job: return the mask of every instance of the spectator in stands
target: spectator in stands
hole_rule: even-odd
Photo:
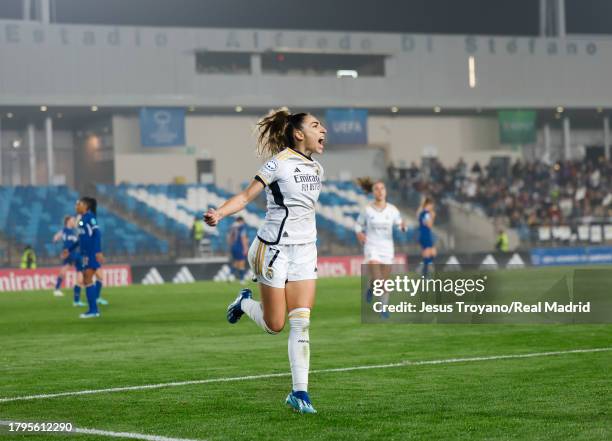
[[[26,245],[22,256],[21,263],[21,269],[35,269],[37,268],[35,251],[33,249],[30,245]]]
[[[449,199],[471,204],[486,215],[500,220],[521,232],[524,239],[534,239],[538,236],[532,231],[540,226],[573,225],[580,223],[609,223],[612,207],[612,161],[601,158],[596,161],[583,160],[563,161],[550,165],[538,160],[529,162],[521,160],[512,163],[508,169],[488,165],[484,167],[476,161],[470,168],[460,160],[454,167],[445,168],[438,160],[431,160],[425,172],[415,167],[414,181],[405,176],[404,183],[400,172],[399,186],[406,201],[410,201],[409,193],[428,194],[442,202]]]
[[[199,253],[199,249],[201,242],[204,237],[204,223],[203,219],[196,215],[192,226],[192,235],[194,247],[194,256],[197,256]]]

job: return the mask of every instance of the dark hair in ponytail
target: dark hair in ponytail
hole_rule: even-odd
[[[86,196],[81,198],[81,201],[87,206],[88,210],[92,212],[95,215],[97,215],[97,201],[96,199],[91,197]]]
[[[285,106],[271,112],[257,123],[258,135],[257,150],[260,155],[267,156],[265,155],[273,156],[286,148],[295,146],[294,131],[301,130],[304,119],[308,114],[304,113],[291,114]]]
[[[368,177],[360,177],[362,178],[357,178],[356,181],[357,185],[367,194],[373,193],[373,189],[376,184],[381,183],[384,185],[384,181],[380,179],[373,180],[372,178]]]

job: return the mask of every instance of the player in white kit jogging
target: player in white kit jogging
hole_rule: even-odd
[[[259,152],[271,156],[259,170],[247,188],[221,205],[218,209],[211,209],[204,215],[207,225],[215,226],[222,218],[240,211],[265,188],[267,199],[267,210],[264,222],[248,251],[248,262],[260,285],[261,302],[255,301],[249,289],[243,289],[227,311],[227,318],[230,323],[236,323],[245,313],[258,325],[270,334],[277,334],[283,329],[287,314],[290,327],[288,349],[293,385],[291,393],[286,397],[286,403],[299,413],[316,413],[307,391],[310,354],[309,336],[310,312],[314,303],[317,274],[317,262],[315,208],[321,189],[323,168],[311,155],[323,153],[326,130],[314,115],[306,113],[291,114],[287,109],[279,109],[258,122],[259,133],[258,142]]]
[[[397,207],[387,202],[387,194],[384,182],[380,181],[373,182],[367,178],[360,180],[360,184],[366,193],[373,193],[374,201],[363,208],[357,220],[355,231],[359,241],[364,247],[364,263],[368,265],[370,280],[387,278],[390,273],[395,253],[393,237],[393,228],[398,227],[405,233],[406,226]],[[372,299],[372,292],[369,288],[365,297],[369,303]],[[382,312],[382,318],[388,318],[388,313]],[[387,303],[388,299],[383,297],[383,304]]]

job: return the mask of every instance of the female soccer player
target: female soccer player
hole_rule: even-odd
[[[432,231],[433,225],[435,218],[434,203],[433,199],[429,197],[425,197],[418,212],[419,230],[419,241],[422,251],[422,273],[423,277],[428,277],[429,271],[429,267],[432,263],[437,253],[434,243]]]
[[[260,287],[261,302],[253,301],[251,290],[243,289],[233,303],[228,306],[227,318],[230,323],[236,323],[245,312],[260,327],[270,334],[277,334],[284,328],[287,310],[290,327],[288,345],[289,358],[292,375],[293,387],[285,402],[299,413],[316,413],[307,392],[310,354],[309,339],[310,311],[314,304],[317,273],[317,263],[315,205],[320,193],[323,168],[311,155],[323,153],[326,130],[316,117],[307,113],[291,114],[285,107],[271,113],[259,122],[258,152],[272,156],[259,170],[250,184],[244,191],[229,199],[217,209],[209,209],[204,217],[207,225],[214,226],[223,218],[241,210],[265,188],[267,197],[267,211],[265,220],[248,252],[248,261]]]
[[[368,177],[358,181],[366,193],[373,193],[374,201],[363,209],[358,218],[355,229],[359,242],[364,245],[364,262],[368,265],[370,280],[381,279],[386,279],[390,274],[394,256],[393,227],[398,226],[405,233],[406,226],[398,209],[392,204],[388,203],[386,199],[387,195],[385,183],[381,181],[372,182]],[[372,292],[369,288],[365,297],[369,304],[372,300]],[[388,312],[384,311],[380,314],[384,318],[388,318]],[[383,303],[387,304],[388,296],[383,297]]]
[[[80,315],[80,318],[92,318],[100,316],[97,305],[98,292],[93,280],[94,275],[104,261],[104,257],[101,250],[101,234],[97,223],[96,216],[97,200],[90,197],[83,197],[76,202],[76,212],[82,216],[78,223],[79,235],[79,243],[82,260],[83,270],[83,281],[86,288],[86,292],[89,308],[87,312]]]
[[[77,280],[74,286],[74,297],[73,306],[85,306],[80,300],[80,294],[82,282],[81,267],[81,258],[77,250],[78,240],[77,232],[75,231],[76,223],[76,217],[67,214],[64,218],[64,228],[54,236],[53,242],[63,240],[63,247],[61,256],[62,260],[62,266],[58,277],[56,283],[54,295],[60,297],[64,295],[60,289],[61,284],[71,266],[74,265],[77,272]]]
[[[246,261],[248,246],[248,241],[245,222],[243,217],[238,216],[231,228],[228,238],[228,243],[230,247],[232,258],[232,266],[236,279],[243,284],[245,283],[244,279],[246,271]]]

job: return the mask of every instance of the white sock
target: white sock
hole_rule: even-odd
[[[290,328],[288,343],[288,352],[292,376],[294,391],[307,391],[308,382],[310,351],[309,338],[310,312],[310,308],[297,308],[290,311],[288,315]]]
[[[261,303],[252,299],[246,299],[241,300],[241,308],[244,313],[248,316],[260,327],[270,334],[277,334],[277,332],[270,330],[265,322]]]

